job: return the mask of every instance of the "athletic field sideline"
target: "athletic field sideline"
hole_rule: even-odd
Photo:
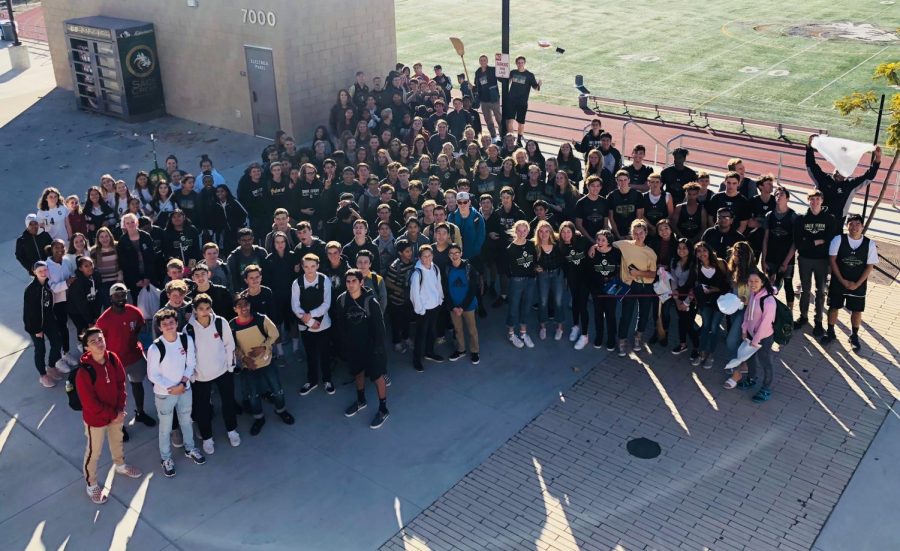
[[[897,90],[873,83],[870,76],[877,63],[900,60],[900,36],[895,32],[900,16],[900,4],[891,0],[859,0],[855,2],[804,0],[797,2],[727,0],[713,3],[702,0],[683,0],[675,5],[658,0],[612,1],[600,4],[543,0],[539,2],[512,2],[510,52],[528,57],[528,66],[544,84],[542,91],[533,95],[531,101],[574,106],[578,93],[573,87],[575,74],[583,74],[585,85],[594,95],[689,108],[716,113],[827,129],[833,135],[868,141],[873,138],[875,116],[865,118],[860,126],[854,128],[832,107],[834,100],[855,90],[871,88],[887,95]],[[448,38],[453,35],[463,40],[470,77],[477,67],[478,54],[487,53],[492,60],[500,45],[501,1],[435,0],[426,3],[396,0],[398,60],[419,60],[428,68],[439,62],[449,76],[464,72]],[[549,40],[551,48],[539,48],[538,40]],[[566,53],[555,53],[558,46]]]

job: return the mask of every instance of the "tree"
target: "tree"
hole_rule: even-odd
[[[884,114],[888,123],[886,129],[886,145],[894,150],[893,159],[881,187],[879,195],[864,226],[865,232],[874,218],[875,212],[882,200],[889,181],[900,157],[900,111],[900,93],[894,93],[886,101]],[[877,112],[880,99],[875,91],[870,90],[862,92],[857,91],[835,101],[835,107],[842,115],[851,117],[852,124],[859,124],[863,114]],[[900,86],[900,61],[879,64],[874,71],[873,80],[883,81],[892,86]]]

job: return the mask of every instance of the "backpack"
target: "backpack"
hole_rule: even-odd
[[[214,318],[214,325],[217,333],[221,336],[223,333],[223,318],[216,316]],[[193,326],[189,322],[185,327],[185,332],[193,339],[195,339],[195,331]]]
[[[268,334],[265,328],[265,315],[257,313],[254,316],[254,324],[263,336],[265,340],[268,340]],[[237,327],[235,323],[237,318],[233,318],[229,323],[230,329],[231,327],[233,333],[237,334]]]
[[[90,375],[92,384],[96,382],[96,372],[90,364],[80,362],[69,374],[67,378],[65,388],[69,406],[73,410],[78,411],[82,411],[83,407],[80,398],[78,394],[77,387],[75,382],[78,371],[82,369],[86,370]]]
[[[91,378],[92,383],[96,383],[96,372],[91,364],[80,362],[67,376],[65,388],[69,406],[72,410],[78,411],[82,411],[83,407],[78,392],[76,384],[76,379],[78,371],[83,369],[87,371]],[[112,355],[108,355],[109,361],[114,363],[119,362],[118,358],[114,360]]]
[[[163,338],[159,336],[153,343],[157,348],[159,352],[160,356],[159,361],[161,363],[165,356],[166,352],[166,348],[163,342],[162,343]],[[186,352],[188,349],[188,339],[189,337],[187,333],[183,332],[179,334],[179,338],[184,349]]]
[[[793,327],[793,319],[791,310],[781,301],[771,294],[769,295],[775,300],[776,306],[776,311],[773,323],[773,333],[774,341],[782,346],[787,345],[792,337]],[[765,296],[760,302],[760,311],[763,312]]]

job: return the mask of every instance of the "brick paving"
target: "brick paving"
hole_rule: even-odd
[[[862,338],[865,347],[859,356],[850,352],[843,336],[828,348],[827,356],[807,332],[796,334],[784,351],[777,354],[773,398],[762,406],[751,403],[749,391],[721,389],[723,360],[711,371],[691,367],[685,355],[676,357],[658,348],[625,358],[589,350],[601,360],[580,382],[380,547],[383,551],[632,549],[809,550],[900,391],[896,329],[900,322],[900,284],[870,286]],[[632,457],[625,449],[628,439],[645,437],[660,443],[662,454],[651,461]],[[840,324],[850,324],[843,312]]]

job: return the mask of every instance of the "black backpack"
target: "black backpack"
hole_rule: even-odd
[[[373,293],[366,293],[363,298],[362,308],[367,318],[371,316],[370,304],[374,298]],[[345,292],[340,295],[337,300],[340,305],[342,310],[346,310],[347,293]]]
[[[792,336],[793,328],[793,319],[791,310],[782,301],[778,300],[775,296],[770,294],[775,301],[776,305],[776,311],[773,323],[773,332],[774,342],[782,346],[788,344]],[[764,308],[764,301],[766,297],[759,300],[761,313]]]
[[[73,410],[82,412],[83,408],[78,392],[76,384],[76,377],[79,370],[86,370],[91,378],[91,382],[95,384],[97,375],[92,365],[80,361],[79,363],[67,376],[65,388],[69,406]],[[109,361],[115,364],[119,362],[118,358],[114,358],[112,354],[108,356]]]
[[[160,356],[159,361],[161,363],[165,356],[166,352],[166,348],[163,342],[163,337],[158,337],[153,343],[157,348],[159,352]],[[187,353],[188,347],[188,341],[189,337],[187,333],[181,332],[183,333],[179,333],[179,338],[184,349]]]
[[[65,388],[69,406],[73,410],[78,411],[82,411],[83,407],[79,396],[76,384],[76,378],[78,371],[83,369],[87,371],[91,378],[92,383],[96,383],[96,372],[90,364],[84,363],[79,363],[68,375]]]
[[[214,324],[216,331],[221,337],[223,333],[223,318],[216,316],[214,318]],[[185,327],[185,332],[193,339],[195,339],[195,331],[193,326],[189,322]]]

